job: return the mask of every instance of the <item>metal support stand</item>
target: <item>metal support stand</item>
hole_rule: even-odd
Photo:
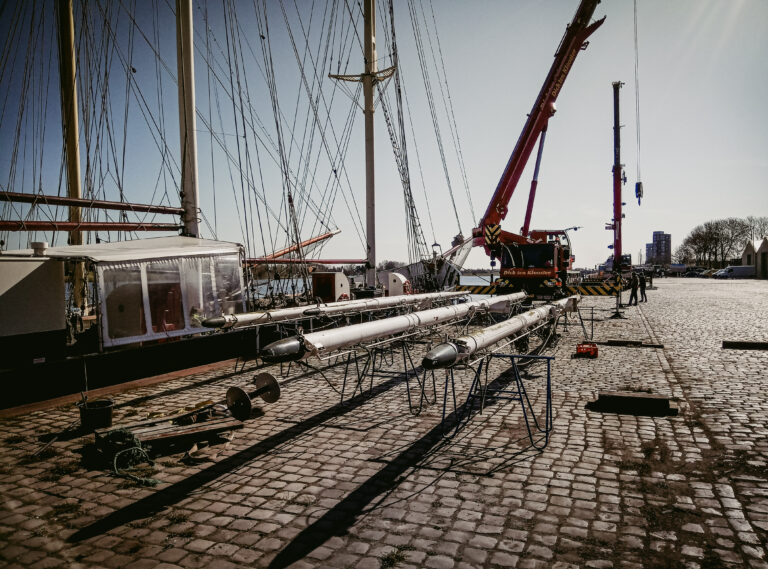
[[[580,308],[577,309],[577,312],[584,336],[585,339],[592,340],[594,336],[594,307],[591,307],[591,330],[588,336]]]
[[[432,376],[432,383],[433,393],[431,401],[426,390],[427,384],[426,370],[423,378],[420,378],[418,370],[411,357],[410,351],[410,347],[404,342],[402,346],[403,363],[405,371],[406,389],[409,406],[409,410],[412,415],[419,415],[423,408],[424,404],[433,404],[437,402],[436,384],[433,372]],[[414,406],[411,394],[411,388],[409,379],[412,373],[419,389],[419,401],[418,406]]]
[[[551,362],[554,358],[550,356],[539,356],[495,353],[482,358],[474,372],[474,378],[464,405],[456,411],[456,423],[453,435],[457,434],[470,420],[476,400],[480,401],[480,413],[484,408],[486,399],[489,394],[496,400],[518,401],[520,406],[531,445],[538,450],[542,450],[547,446],[552,426],[551,371]],[[539,421],[529,398],[517,362],[521,359],[532,359],[547,360],[547,372],[543,426]],[[510,360],[513,376],[513,380],[507,387],[501,388],[488,387],[488,373],[490,360],[494,358],[506,358]],[[454,389],[453,369],[449,369],[446,375],[443,406],[443,422],[445,422],[447,399],[448,381]],[[456,403],[454,390],[454,408]]]
[[[621,294],[622,292],[620,287],[616,295],[616,303],[615,312],[608,318],[615,319],[627,319],[620,310],[621,304]],[[618,285],[621,287],[621,284]]]
[[[416,415],[420,414],[425,404],[434,404],[436,400],[436,384],[433,376],[432,387],[433,393],[431,398],[427,390],[427,381],[421,379],[416,365],[411,355],[410,344],[402,340],[399,350],[392,344],[370,348],[362,348],[366,354],[362,355],[356,351],[351,351],[346,354],[345,368],[340,393],[340,404],[344,403],[345,398],[353,397],[357,394],[363,395],[370,394],[373,389],[373,380],[376,372],[382,371],[382,365],[393,366],[395,359],[395,352],[399,351],[402,357],[408,403],[411,414]],[[410,381],[412,376],[415,378],[418,391],[418,403],[411,393],[411,385]],[[347,395],[346,388],[348,380],[354,378],[354,384],[352,393]],[[367,388],[363,385],[367,377],[369,381]],[[361,359],[365,360],[361,364]]]

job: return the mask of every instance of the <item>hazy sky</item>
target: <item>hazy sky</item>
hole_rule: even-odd
[[[622,81],[622,160],[626,166],[624,248],[636,260],[655,230],[671,233],[673,249],[696,224],[727,216],[768,215],[768,59],[768,1],[762,0],[638,0],[641,152],[638,157],[636,140],[633,15],[633,0],[605,0],[597,7],[595,18],[607,17],[576,61],[557,101],[558,112],[550,121],[532,223],[533,228],[583,227],[572,235],[577,267],[591,267],[606,260],[613,233],[604,229],[612,215],[613,111],[611,82]],[[578,7],[578,0],[436,1],[412,4],[426,10],[433,8],[474,210],[471,214],[442,109],[438,111],[463,234],[468,236],[485,209],[543,81],[566,26]],[[417,141],[408,140],[412,182],[427,242],[438,241],[445,250],[458,229],[450,201],[422,85],[406,1],[396,0],[394,5],[402,70]],[[178,152],[176,106],[174,37],[170,9],[159,3],[160,33],[135,36],[131,79],[141,85],[149,107],[154,97],[165,106],[164,124],[170,156]],[[221,151],[212,156],[205,126],[199,122],[201,208],[218,238],[244,242],[241,181],[227,169]],[[407,260],[403,199],[381,109],[376,114],[378,259]],[[172,179],[158,172],[161,155],[156,140],[141,131],[145,115],[133,94],[124,155],[117,136],[117,164],[125,157],[124,188],[130,199],[141,203],[167,191],[176,200]],[[0,126],[0,186],[19,192],[42,186],[44,193],[57,193],[60,168],[54,125],[58,120],[55,86],[37,90],[49,94],[46,149],[40,163],[47,179],[31,184],[31,174],[6,179],[15,129],[12,95],[19,85],[4,74],[1,94],[6,106]],[[212,118],[228,145],[236,141],[231,103],[208,104],[209,78],[202,53],[224,53],[225,39],[219,2],[195,2],[197,103],[202,115]],[[281,109],[291,122],[302,89],[292,45],[285,32],[280,2],[269,1],[270,34]],[[233,2],[243,34],[240,48],[251,60],[245,65],[252,105],[268,131],[275,123],[259,60],[258,31],[253,23],[253,2]],[[358,258],[366,256],[341,196],[333,208],[332,225],[343,229],[323,250],[322,257]],[[354,121],[345,171],[361,215],[365,185],[362,112],[353,110]],[[257,184],[264,183],[268,203],[278,211],[282,194],[279,171],[261,148],[258,167],[253,144],[249,147]],[[533,156],[512,200],[503,228],[518,232],[522,223],[533,166]],[[300,11],[309,21],[310,3],[282,3],[294,25]],[[353,104],[337,93],[336,132]],[[645,194],[641,207],[633,197],[639,157]],[[219,43],[204,47],[205,9]],[[487,267],[487,257],[478,249],[469,257],[468,267]],[[378,44],[382,67],[388,65],[385,35],[379,28]],[[342,73],[362,72],[359,48]],[[264,253],[257,231],[251,231],[251,254]],[[140,4],[137,19],[151,20],[150,4]],[[126,89],[118,85],[111,98],[121,105]],[[120,60],[113,54],[113,81],[118,84]],[[21,157],[37,152],[32,134]],[[3,30],[9,29],[12,10],[2,11]],[[303,239],[317,232],[308,224],[302,225]],[[314,3],[313,19],[322,17],[322,3]],[[325,174],[315,171],[317,187],[323,188]],[[327,66],[315,75],[330,83]],[[255,209],[249,208],[249,222],[259,224]],[[219,80],[228,86],[230,78],[219,69]],[[155,67],[154,52],[161,54],[164,63]],[[118,22],[121,5],[111,4]],[[121,126],[120,111],[114,110],[115,124]],[[293,149],[291,162],[296,167],[298,151]],[[103,185],[114,183],[111,175],[103,177]],[[126,40],[126,27],[115,36]],[[214,236],[204,223],[204,237]],[[435,98],[441,97],[433,76]],[[162,89],[154,83],[162,75]],[[421,169],[415,160],[418,146]],[[216,124],[217,111],[225,116]],[[37,45],[52,43],[43,37]]]

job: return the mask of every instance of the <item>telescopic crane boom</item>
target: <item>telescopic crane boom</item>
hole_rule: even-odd
[[[605,18],[590,23],[595,9],[600,0],[582,0],[558,47],[553,63],[524,126],[485,213],[473,231],[473,246],[483,246],[492,259],[498,257],[502,259],[502,277],[504,277],[505,263],[502,247],[512,244],[519,246],[551,242],[559,243],[562,236],[567,242],[567,236],[562,232],[529,231],[531,215],[543,142],[549,120],[556,111],[555,102],[579,52],[588,46],[587,38],[604,22]],[[508,205],[536,143],[541,137],[537,166],[531,189],[523,227],[520,234],[503,231],[498,226],[508,213]],[[565,269],[560,264],[570,261],[570,251],[568,255],[558,254],[545,267],[533,267],[540,269],[546,268],[547,277],[554,277]],[[518,269],[528,268],[537,263],[514,263],[512,259],[516,254],[509,254],[507,260]],[[535,271],[529,276],[541,279],[544,275],[541,271]],[[512,276],[527,276],[518,272]],[[535,256],[542,259],[540,250]]]

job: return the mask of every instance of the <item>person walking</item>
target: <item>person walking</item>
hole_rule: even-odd
[[[632,273],[630,283],[631,292],[628,303],[628,306],[633,304],[633,298],[634,300],[634,305],[638,304],[637,300],[637,296],[639,281],[636,273]]]
[[[639,282],[640,298],[639,302],[647,302],[646,289],[646,280],[644,272],[641,272],[639,276]]]

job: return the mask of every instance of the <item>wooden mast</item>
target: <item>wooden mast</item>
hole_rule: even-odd
[[[79,136],[79,128],[77,110],[78,103],[76,87],[76,58],[74,41],[73,0],[57,0],[56,7],[58,22],[59,58],[61,93],[62,123],[67,174],[68,197],[74,199],[82,199],[80,169]],[[73,302],[76,307],[83,307],[84,266],[77,262],[74,266],[73,283]],[[69,207],[68,221],[77,228],[81,222],[81,207],[74,205]],[[82,245],[82,232],[78,229],[71,229],[67,240],[69,245]]]
[[[180,146],[182,162],[181,201],[184,212],[182,213],[184,227],[183,234],[192,237],[199,237],[198,217],[199,207],[196,127],[196,115],[194,83],[193,9],[191,0],[176,0],[177,58],[180,135]]]

